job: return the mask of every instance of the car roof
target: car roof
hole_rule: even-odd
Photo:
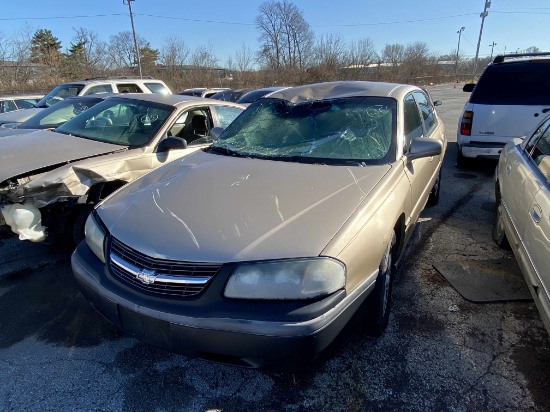
[[[420,90],[420,88],[410,85],[391,83],[364,81],[338,81],[336,82],[327,82],[288,88],[272,93],[265,97],[287,100],[292,103],[300,103],[308,101],[360,96],[399,97],[413,90]]]
[[[495,64],[511,63],[521,61],[527,61],[545,59],[550,59],[550,53],[546,52],[544,53],[533,53],[511,54],[497,55],[494,59],[492,63]]]
[[[41,98],[45,95],[44,94],[34,93],[4,93],[0,94],[0,99],[6,99],[25,98]]]
[[[192,103],[201,102],[205,105],[231,105],[235,107],[242,107],[242,106],[231,102],[221,101],[212,99],[186,95],[173,94],[167,95],[168,94],[142,93],[120,93],[118,94],[111,94],[111,96],[109,97],[135,100],[139,100],[170,105],[177,106],[187,103]]]

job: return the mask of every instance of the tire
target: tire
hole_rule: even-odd
[[[72,243],[74,247],[79,244],[85,237],[84,229],[86,221],[89,215],[92,211],[94,206],[89,204],[83,206],[77,211],[71,226],[68,229],[68,241]]]
[[[461,151],[460,147],[458,147],[458,152],[456,162],[456,167],[459,168],[463,168],[467,167],[468,163],[468,159],[464,157]]]
[[[434,206],[438,204],[439,202],[440,195],[441,179],[441,168],[438,175],[438,176],[432,188],[427,201],[427,206]]]
[[[374,289],[368,298],[366,309],[366,323],[365,327],[367,336],[374,337],[380,337],[384,332],[387,326],[389,318],[391,302],[391,295],[393,279],[393,269],[392,252],[395,241],[395,234],[393,234],[390,242],[385,252],[379,267],[379,273],[377,277]]]
[[[494,221],[493,225],[492,234],[493,239],[498,246],[503,249],[510,249],[510,245],[506,236],[504,228],[504,223],[503,218],[504,208],[502,204],[500,196],[497,193],[497,196],[494,214]]]

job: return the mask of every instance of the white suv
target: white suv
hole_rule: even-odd
[[[149,93],[172,94],[171,90],[163,81],[149,77],[110,76],[90,79],[61,84],[57,86],[36,103],[34,108],[15,111],[10,113],[0,114],[0,128],[4,124],[17,124],[22,122],[33,116],[37,112],[69,97],[103,93]]]
[[[471,83],[464,86],[463,90],[472,93],[458,124],[457,137],[458,150],[457,167],[463,167],[468,158],[498,159],[506,143],[516,137],[522,137],[530,133],[540,121],[544,114],[550,111],[550,53],[538,53],[534,54],[517,54],[497,56],[487,67],[476,84]]]

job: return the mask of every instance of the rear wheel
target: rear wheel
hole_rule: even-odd
[[[462,155],[461,149],[459,146],[457,155],[456,166],[458,168],[464,168],[466,167],[468,163],[468,159]]]
[[[498,246],[504,249],[510,249],[510,246],[504,230],[504,222],[503,218],[504,208],[502,204],[500,197],[497,192],[497,196],[494,214],[494,222],[493,226],[492,235],[493,239]]]
[[[391,301],[391,295],[393,279],[393,273],[392,250],[395,243],[395,234],[393,234],[390,242],[385,252],[379,267],[379,272],[376,281],[374,289],[368,298],[366,309],[366,332],[368,336],[375,337],[381,336],[384,332],[388,324]]]
[[[434,206],[438,204],[440,196],[441,176],[441,168],[438,175],[438,176],[431,190],[427,203],[428,206]]]

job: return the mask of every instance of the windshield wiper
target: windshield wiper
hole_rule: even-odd
[[[218,153],[231,156],[248,157],[248,155],[244,154],[241,153],[225,147],[213,146],[209,146],[209,147],[205,149],[205,151]]]

